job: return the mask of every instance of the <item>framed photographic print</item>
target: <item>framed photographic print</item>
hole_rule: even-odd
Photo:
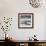
[[[33,28],[33,26],[34,20],[32,19],[34,19],[33,14],[34,13],[18,13],[18,28]]]

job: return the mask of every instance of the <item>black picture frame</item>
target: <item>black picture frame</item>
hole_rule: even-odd
[[[19,28],[24,29],[29,29],[34,28],[34,14],[32,13],[18,13],[18,28],[21,29]]]

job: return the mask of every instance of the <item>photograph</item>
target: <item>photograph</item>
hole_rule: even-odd
[[[19,13],[18,16],[18,28],[33,28],[33,13]]]

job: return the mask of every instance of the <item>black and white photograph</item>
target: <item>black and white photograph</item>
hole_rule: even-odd
[[[18,27],[21,28],[33,28],[33,13],[19,13],[18,16]]]

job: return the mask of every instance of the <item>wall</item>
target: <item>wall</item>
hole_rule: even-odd
[[[0,18],[5,16],[8,17],[12,17],[13,19],[12,25],[10,29],[10,31],[8,31],[8,33],[10,36],[11,37],[12,37],[17,40],[26,40],[30,38],[28,37],[32,37],[35,33],[37,35],[37,39],[42,40],[43,40],[45,39],[46,41],[45,37],[45,33],[46,35],[45,30],[45,23],[44,19],[45,21],[46,10],[46,6],[44,4],[43,7],[37,8],[35,8],[31,7],[28,0],[0,0],[0,15],[1,17]],[[19,12],[24,13],[34,13],[34,28],[32,29],[18,29],[18,13],[21,13]],[[0,36],[1,34],[0,39],[4,39],[5,38],[1,36],[4,34],[3,31],[0,31]],[[3,34],[2,35],[2,33],[3,33]]]
[[[44,39],[46,39],[46,14],[45,17],[45,21],[44,19],[45,23],[45,28],[44,31],[45,29],[44,34]]]

